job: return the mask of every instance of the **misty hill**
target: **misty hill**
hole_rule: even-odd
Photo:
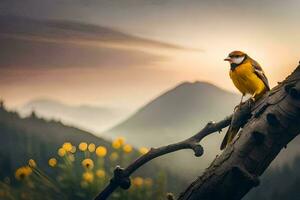
[[[13,174],[11,171],[27,162],[29,158],[33,158],[43,166],[47,166],[47,160],[51,157],[56,154],[57,149],[65,142],[68,141],[76,145],[83,141],[90,142],[100,145],[109,146],[111,143],[104,140],[89,133],[73,127],[67,126],[58,121],[49,120],[49,121],[39,118],[34,114],[29,117],[24,118],[20,118],[16,112],[9,112],[2,107],[0,107],[0,165],[1,172],[0,173],[0,177],[6,174]]]
[[[185,82],[168,91],[147,104],[126,120],[104,134],[107,136],[115,137],[113,136],[123,135],[134,144],[138,146],[156,146],[174,142],[192,135],[206,124],[209,120],[218,120],[229,114],[233,111],[234,106],[238,104],[240,96],[221,89],[211,84],[203,82],[195,82],[193,83]]]
[[[232,113],[234,108],[239,102],[240,96],[236,94],[226,91],[206,82],[185,82],[166,92],[147,104],[126,120],[110,130],[104,133],[104,136],[109,137],[124,136],[133,144],[137,146],[145,146],[150,147],[163,145],[179,141],[192,135],[202,128],[208,121],[213,120],[217,121]],[[210,136],[201,143],[204,145],[205,152],[204,156],[199,159],[195,158],[190,151],[177,152],[173,154],[169,155],[161,159],[169,163],[167,167],[176,173],[181,173],[184,169],[187,180],[192,180],[194,176],[198,175],[211,161],[219,151],[219,147],[223,135],[219,134],[215,134]]]
[[[47,119],[56,119],[60,120],[65,123],[96,132],[100,132],[105,130],[111,127],[127,116],[127,111],[121,109],[105,107],[101,107],[85,105],[75,106],[70,106],[54,100],[44,99],[39,99],[28,102],[17,110],[23,115],[29,115],[33,110],[40,116]]]

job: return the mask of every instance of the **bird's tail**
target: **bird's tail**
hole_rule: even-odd
[[[225,136],[221,144],[220,148],[221,150],[225,149],[228,144],[232,141],[238,132],[239,131],[239,127],[232,127],[230,126],[227,131]]]

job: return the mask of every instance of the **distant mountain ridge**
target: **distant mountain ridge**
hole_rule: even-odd
[[[16,112],[7,111],[4,107],[0,107],[0,138],[1,136],[0,145],[0,177],[9,174],[14,174],[9,170],[13,170],[20,166],[25,164],[29,159],[33,158],[38,162],[40,166],[46,167],[48,159],[56,154],[58,148],[65,142],[70,142],[75,145],[78,145],[82,141],[99,145],[110,146],[110,142],[105,140],[85,131],[73,127],[67,126],[58,121],[50,120],[46,120],[33,115],[22,119]]]
[[[125,136],[134,146],[141,146],[154,147],[168,144],[179,141],[191,136],[201,129],[207,122],[212,120],[217,121],[232,113],[233,109],[239,102],[240,96],[220,88],[210,83],[197,81],[195,82],[184,82],[169,90],[148,103],[127,119],[113,128],[103,133],[104,136],[113,138],[117,136]],[[192,152],[185,150],[168,155],[160,159],[166,161],[162,163],[168,163],[167,167],[175,173],[181,173],[184,169],[186,178],[191,181],[193,177],[200,174],[204,168],[206,168],[211,161],[219,152],[219,146],[223,135],[219,134],[214,134],[204,140],[202,144],[205,150],[204,156],[200,158],[195,158]]]
[[[183,138],[194,133],[206,123],[210,120],[217,120],[222,118],[233,111],[234,106],[238,104],[239,96],[209,83],[196,81],[198,82],[185,82],[180,84],[174,88],[164,93],[141,108],[128,119],[103,134],[107,136],[125,135],[132,143],[138,146],[144,145],[148,146],[165,144],[168,141],[162,140],[156,140],[152,136],[159,134],[161,137],[168,137],[169,141],[178,141],[178,139]],[[148,139],[144,140],[143,139],[147,134],[151,135]],[[173,135],[177,134],[175,138]]]
[[[36,99],[27,103],[19,108],[18,110],[23,116],[29,114],[33,111],[35,111],[37,115],[49,119],[55,119],[60,120],[68,124],[96,132],[101,132],[111,127],[123,119],[128,115],[128,111],[123,109],[85,105],[73,106],[67,105],[58,101],[49,99]]]

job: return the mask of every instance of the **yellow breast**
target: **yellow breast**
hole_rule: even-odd
[[[248,94],[255,95],[253,96],[259,95],[265,91],[266,89],[265,85],[261,79],[254,73],[254,71],[253,67],[250,62],[247,62],[240,65],[236,68],[235,69],[230,71],[230,76],[234,84],[237,88],[242,94]]]

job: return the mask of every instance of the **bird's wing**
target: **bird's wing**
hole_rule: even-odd
[[[270,90],[270,88],[268,80],[264,73],[264,72],[262,68],[259,64],[259,63],[254,60],[250,58],[252,66],[253,66],[254,72],[264,83],[268,90]]]

